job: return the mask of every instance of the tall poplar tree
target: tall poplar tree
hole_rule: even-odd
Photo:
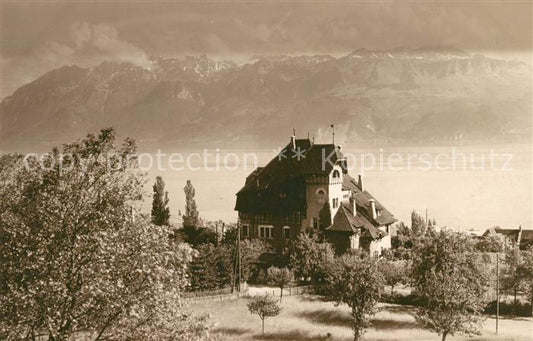
[[[169,201],[168,197],[168,193],[165,189],[165,184],[161,176],[157,176],[155,182],[153,186],[153,198],[151,216],[152,221],[154,225],[161,226],[169,226],[170,211],[168,205]]]
[[[199,223],[199,214],[195,200],[195,189],[192,184],[191,180],[187,180],[186,186],[184,187],[184,191],[186,199],[185,213],[183,217],[183,223],[184,227],[198,227]]]

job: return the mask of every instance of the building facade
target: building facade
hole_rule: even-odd
[[[279,252],[293,239],[303,232],[319,234],[331,243],[337,253],[341,254],[351,249],[363,249],[378,257],[383,250],[390,248],[390,227],[396,220],[363,186],[363,180],[360,175],[357,181],[348,174],[346,162],[340,147],[333,144],[315,144],[308,139],[297,139],[293,135],[289,144],[272,160],[264,167],[259,167],[248,176],[243,187],[237,194],[236,209],[239,213],[239,221],[242,238],[259,238],[268,241]]]

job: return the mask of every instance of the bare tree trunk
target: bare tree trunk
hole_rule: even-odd
[[[264,334],[264,317],[262,320],[262,334]]]
[[[394,285],[391,285],[391,297],[393,295]]]
[[[443,331],[442,337],[442,341],[445,341],[448,334],[448,333],[446,330],[444,333]]]
[[[283,287],[281,287],[280,290],[280,304],[282,302],[283,292]]]
[[[359,329],[354,327],[353,329],[354,331],[354,341],[358,341],[359,339]]]

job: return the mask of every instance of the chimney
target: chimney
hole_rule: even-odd
[[[370,210],[372,215],[372,218],[375,220],[377,218],[377,214],[376,210],[375,201],[374,199],[369,199],[370,206]]]
[[[362,192],[364,192],[363,181],[362,176],[360,173],[358,176],[358,184]]]
[[[352,206],[352,210],[353,216],[356,216],[357,214],[357,212],[356,199],[354,195],[351,195],[350,198],[350,202]]]
[[[292,150],[295,150],[296,148],[296,137],[297,136],[293,135],[291,137],[291,144]]]
[[[130,214],[132,223],[135,223],[135,211],[133,207],[134,206],[130,206]]]

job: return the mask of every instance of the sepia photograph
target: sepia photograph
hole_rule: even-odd
[[[13,341],[313,341],[533,341],[533,0],[398,0],[394,1],[346,0],[108,0],[0,0],[0,340]]]

